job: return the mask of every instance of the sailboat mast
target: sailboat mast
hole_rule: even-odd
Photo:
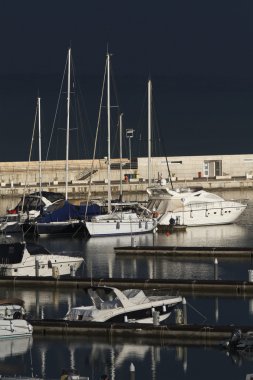
[[[108,52],[107,55],[107,115],[108,135],[108,155],[107,159],[108,179],[108,213],[112,212],[111,211],[111,172],[110,174],[111,166],[111,160],[110,141],[110,128],[111,130],[110,123],[111,118],[110,113],[110,56]]]
[[[40,197],[41,199],[42,181],[42,173],[41,156],[41,115],[40,100],[41,100],[39,96],[37,101],[38,111],[38,130],[39,148],[39,189]]]
[[[152,115],[152,111],[151,113],[152,105],[152,83],[150,79],[148,81],[148,186],[151,186],[151,133]]]
[[[67,94],[67,119],[66,138],[66,154],[65,181],[65,200],[69,199],[68,198],[68,182],[69,162],[69,129],[70,109],[70,79],[71,59],[71,50],[69,47],[68,54],[68,75]]]
[[[120,128],[120,201],[122,201],[122,197],[123,193],[122,188],[122,123],[123,113],[121,113],[120,116],[120,126],[119,124]]]

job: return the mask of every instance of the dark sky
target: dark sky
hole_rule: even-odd
[[[53,119],[52,110],[55,106],[68,48],[71,43],[76,69],[82,79],[88,104],[87,111],[90,115],[91,129],[95,130],[100,91],[97,87],[102,81],[107,43],[113,56],[113,70],[120,86],[120,92],[126,127],[136,128],[139,120],[148,76],[152,78],[161,134],[167,155],[251,153],[251,140],[253,125],[253,4],[250,0],[237,1],[231,0],[208,1],[176,0],[44,0],[1,0],[0,23],[1,54],[0,67],[0,126],[1,130],[0,149],[0,161],[26,160],[28,156],[36,98],[38,88],[48,110],[44,109],[46,123]]]

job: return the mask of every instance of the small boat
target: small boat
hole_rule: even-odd
[[[168,187],[164,178],[159,185],[147,188],[149,199],[146,207],[151,211],[158,221],[158,225],[165,225],[169,226],[173,221],[176,225],[195,226],[214,225],[229,224],[234,222],[240,216],[247,206],[247,202],[245,201],[226,200],[216,194],[205,191],[202,187],[192,188],[181,188],[174,190]]]
[[[220,344],[221,349],[225,350],[226,351],[226,355],[231,358],[234,363],[238,365],[241,365],[244,360],[247,360],[252,361],[253,357],[253,331],[248,331],[244,333],[239,329],[235,329],[232,333],[230,339]]]
[[[0,339],[7,338],[14,338],[30,336],[32,335],[33,329],[32,325],[28,321],[24,320],[26,315],[24,307],[24,302],[19,299],[2,299],[0,302]]]
[[[74,275],[84,261],[82,257],[78,257],[56,254],[51,253],[41,246],[33,243],[17,242],[11,242],[7,243],[0,243],[0,276],[16,276],[59,277],[63,275]]]
[[[153,323],[154,312],[159,312],[159,321],[164,321],[169,317],[172,311],[182,300],[182,296],[147,296],[142,289],[130,289],[121,291],[117,288],[104,286],[96,286],[88,288],[88,294],[92,302],[92,306],[82,306],[71,308],[66,315],[64,319],[74,321],[112,322],[120,323],[127,322],[149,323]]]

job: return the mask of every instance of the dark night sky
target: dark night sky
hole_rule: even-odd
[[[44,142],[46,146],[55,107],[68,48],[71,43],[77,74],[80,75],[89,116],[91,133],[95,128],[107,46],[113,54],[113,69],[120,95],[120,104],[125,116],[125,128],[132,127],[137,131],[144,100],[147,80],[150,74],[153,83],[156,111],[158,115],[160,135],[167,155],[223,154],[252,153],[251,139],[253,127],[253,3],[249,0],[242,1],[140,0],[42,0],[1,0],[0,25],[1,52],[0,69],[0,126],[1,130],[0,149],[0,161],[27,160],[38,89],[43,100],[43,112],[45,124]],[[133,149],[136,155],[140,154],[136,145]]]

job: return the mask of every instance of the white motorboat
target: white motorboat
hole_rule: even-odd
[[[119,323],[126,322],[153,323],[153,316],[155,311],[159,313],[159,320],[163,321],[169,317],[172,311],[182,300],[182,296],[147,296],[141,289],[130,289],[121,291],[115,287],[99,286],[88,288],[88,294],[92,302],[92,306],[82,306],[71,308],[66,315],[64,319],[67,320],[86,321],[101,322],[114,322]]]
[[[78,257],[56,254],[51,253],[41,246],[36,244],[21,242],[13,242],[8,243],[0,243],[0,275],[9,276],[24,276],[59,277],[63,275],[74,275],[84,261],[82,257]]]
[[[166,180],[162,179],[161,184],[147,189],[149,200],[146,207],[151,211],[158,220],[158,225],[169,225],[174,223],[178,225],[195,226],[210,225],[229,224],[234,222],[240,216],[247,206],[247,201],[226,200],[216,194],[206,191],[201,188],[183,188],[175,190],[170,189],[166,184]]]
[[[17,299],[2,299],[0,302],[0,339],[7,338],[13,338],[31,336],[33,331],[33,327],[29,322],[24,319],[26,314],[24,307],[24,301]]]

